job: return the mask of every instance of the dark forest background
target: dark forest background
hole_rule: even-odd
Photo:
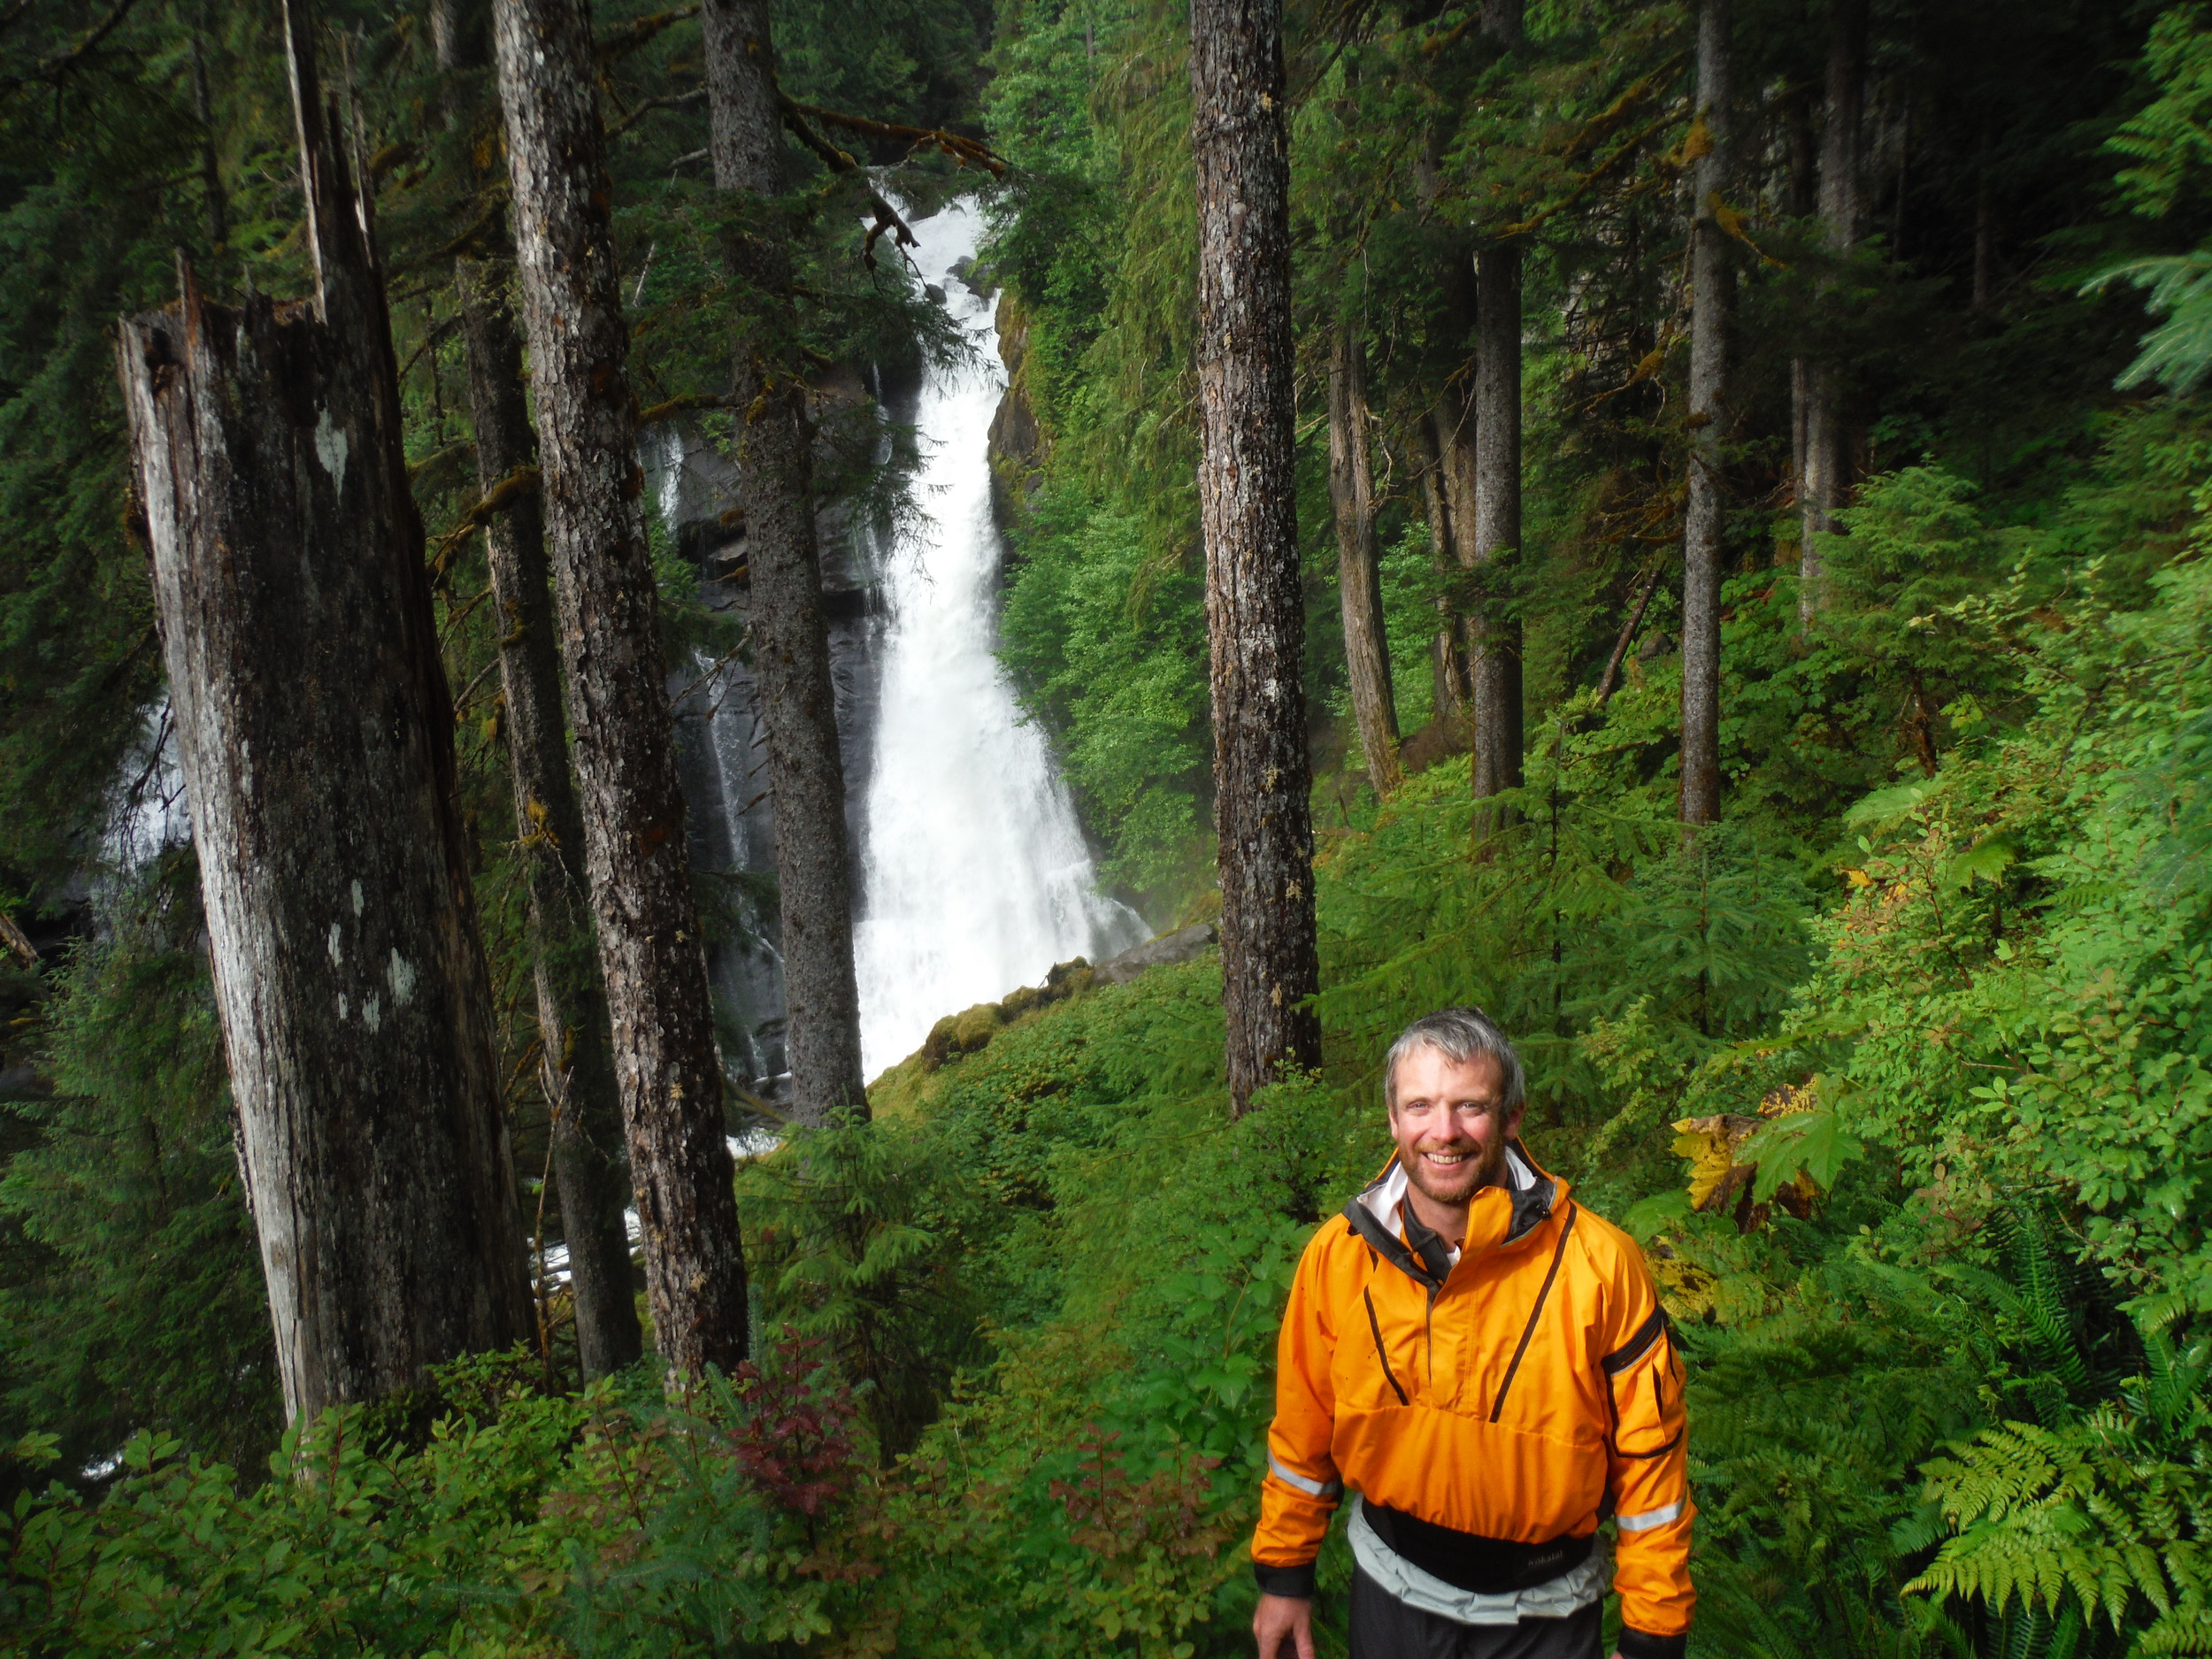
[[[0,6],[0,1649],[102,1652],[1230,1654],[1247,1641],[1259,1432],[1271,1411],[1274,1322],[1310,1226],[1371,1177],[1386,1150],[1377,1100],[1382,1046],[1408,1018],[1449,1002],[1479,1002],[1524,1045],[1532,1152],[1647,1246],[1692,1366],[1701,1653],[1713,1655],[2212,1654],[2212,12],[2106,0],[1878,0],[1866,14],[1855,235],[1839,247],[1817,204],[1838,0],[1736,0],[1731,172],[1720,213],[1738,297],[1720,434],[1724,507],[1719,823],[1686,837],[1678,820],[1696,10],[1641,0],[1533,0],[1521,42],[1502,48],[1475,8],[1296,0],[1288,12],[1302,559],[1325,1063],[1233,1118],[1221,1072],[1220,966],[1210,957],[1040,1005],[1009,1002],[872,1084],[873,1122],[796,1134],[739,1171],[757,1357],[738,1375],[664,1398],[650,1361],[582,1386],[557,1296],[539,1338],[441,1371],[436,1387],[287,1429],[187,845],[150,833],[173,780],[146,557],[131,514],[115,321],[174,296],[180,254],[211,291],[297,296],[311,286],[275,8],[128,0]],[[1051,736],[1114,888],[1160,930],[1215,915],[1186,17],[1173,5],[794,0],[775,12],[787,93],[801,102],[984,140],[1002,177],[895,137],[872,140],[871,163],[925,206],[979,188],[1012,376],[995,458],[1009,541],[1002,655]],[[499,172],[488,75],[440,70],[426,10],[336,2],[321,11],[325,75],[343,89],[374,187],[416,496],[434,542],[471,507],[470,436],[450,276]],[[728,299],[703,152],[698,24],[684,10],[595,11],[634,373],[650,407],[722,389]],[[441,572],[443,641],[508,1102],[538,1238],[548,1107],[526,1066],[534,1039],[519,863],[487,671],[497,649],[480,548]],[[1477,242],[1522,249],[1525,532],[1477,578],[1453,554],[1440,507],[1437,413],[1464,395],[1471,348],[1455,289]],[[863,257],[850,193],[809,150],[792,149],[807,346],[825,366],[913,361],[925,307],[894,259]],[[1362,745],[1329,495],[1332,352],[1363,355],[1397,780]],[[1509,618],[1524,641],[1522,777],[1479,812],[1450,619]],[[1833,390],[1847,486],[1807,569],[1801,419],[1809,374]],[[900,447],[825,433],[825,494],[894,511]],[[695,602],[700,572],[654,531],[671,649],[740,643]],[[1350,1571],[1340,1539],[1324,1555],[1324,1623]]]

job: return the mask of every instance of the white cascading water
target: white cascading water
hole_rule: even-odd
[[[991,330],[994,306],[952,275],[952,266],[974,257],[982,225],[975,204],[964,199],[913,226],[920,245],[909,251],[926,281],[943,290],[941,304],[979,348],[969,365],[926,371],[916,417],[923,453],[917,495],[925,518],[887,559],[881,589],[890,614],[880,657],[880,713],[864,810],[862,912],[855,938],[865,1069],[872,1078],[918,1048],[939,1018],[1041,980],[1051,964],[1082,954],[1096,959],[1143,940],[1148,931],[1133,910],[1102,895],[1068,793],[1041,730],[1025,722],[995,651],[997,584],[1003,550],[992,513],[987,434],[1007,380]]]

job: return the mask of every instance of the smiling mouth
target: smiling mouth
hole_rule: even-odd
[[[1463,1153],[1443,1153],[1425,1151],[1420,1155],[1425,1162],[1442,1167],[1453,1167],[1468,1161],[1472,1155]]]

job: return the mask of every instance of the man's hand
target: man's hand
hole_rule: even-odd
[[[1260,1594],[1253,1627],[1257,1644],[1259,1659],[1278,1659],[1287,1646],[1294,1646],[1295,1659],[1316,1659],[1312,1631],[1312,1604],[1310,1599]]]

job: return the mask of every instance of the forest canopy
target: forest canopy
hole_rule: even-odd
[[[559,400],[513,56],[524,0],[18,0],[0,6],[0,1652],[1228,1655],[1246,1651],[1278,1322],[1302,1247],[1390,1153],[1381,1056],[1410,1019],[1479,1004],[1512,1034],[1530,1072],[1524,1134],[1578,1198],[1642,1246],[1687,1363],[1698,1510],[1693,1654],[1795,1658],[2212,1654],[2212,10],[2151,0],[1292,0],[1283,10],[1289,328],[1286,523],[1310,770],[1317,1064],[1284,1062],[1255,1091],[1224,1067],[1236,1038],[1237,931],[1210,653],[1198,187],[1189,12],[1139,0],[778,0],[747,175],[710,7],[526,0],[588,30],[580,104],[603,143],[596,222],[622,394]],[[367,208],[388,373],[400,586],[419,583],[451,810],[425,864],[455,872],[484,987],[481,1102],[506,1156],[511,1331],[300,1411],[279,1348],[220,938],[189,828],[150,517],[117,342],[187,274],[224,317],[303,317],[334,288],[291,92],[308,50],[333,112],[328,153]],[[631,683],[676,778],[688,697],[872,612],[865,550],[926,515],[913,386],[995,353],[1008,388],[993,425],[995,656],[1048,747],[1106,895],[1146,928],[1220,927],[1220,947],[1122,976],[1067,964],[946,1018],[914,1054],[863,1081],[803,1041],[688,1009],[718,1102],[691,1101],[694,1164],[649,1171],[606,873],[619,837],[569,860],[624,744],[593,746],[584,654],[541,657],[541,710],[577,827],[532,815],[507,527],[543,516],[537,616],[594,573],[545,483],[585,452],[557,411],[610,409],[609,512],[635,525]],[[733,869],[642,818],[624,831],[657,898],[711,954],[797,938],[792,859]],[[709,1142],[735,1138],[726,1191],[701,1209],[696,1259],[738,1263],[733,1301],[686,1302],[658,1255],[636,1267],[623,1194],[727,1168]],[[973,341],[917,272],[910,237],[972,198],[994,329]],[[744,482],[720,523],[680,516],[656,446],[687,444]],[[562,1138],[594,1065],[611,1125],[595,1188]],[[478,396],[486,311],[506,316],[506,418]],[[1341,1525],[1323,1551],[1322,1648],[1342,1652]],[[802,823],[793,757],[742,792]],[[738,1059],[788,1040],[820,1097]]]

